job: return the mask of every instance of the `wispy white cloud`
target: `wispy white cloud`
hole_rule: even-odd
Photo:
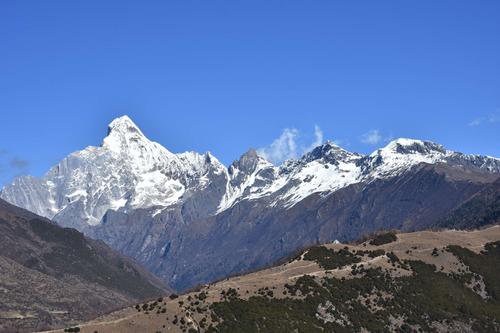
[[[487,123],[491,123],[489,124],[500,122],[500,110],[486,116],[477,118],[471,121],[468,125],[471,126],[478,126]]]
[[[478,118],[476,119],[475,119],[468,123],[470,124],[467,125],[472,126],[479,126],[482,122],[482,120]]]
[[[270,145],[257,150],[260,155],[269,161],[277,165],[281,164],[285,160],[298,158],[305,153],[324,143],[324,133],[318,125],[315,125],[314,132],[314,140],[309,144],[303,144],[302,137],[299,130],[295,128],[285,128],[279,137],[273,141]]]
[[[298,129],[292,128],[285,128],[280,136],[272,142],[269,146],[262,148],[258,149],[258,153],[263,157],[268,160],[274,163],[280,163],[288,159],[292,158],[296,158],[297,154],[297,145],[296,140],[299,133]]]
[[[382,135],[381,135],[379,130],[375,129],[373,129],[362,135],[361,140],[362,143],[373,145],[380,143],[382,140]]]
[[[315,124],[315,128],[314,133],[315,138],[314,142],[313,142],[306,148],[304,152],[310,151],[314,149],[316,147],[320,145],[324,142],[324,136],[323,132],[319,126]]]

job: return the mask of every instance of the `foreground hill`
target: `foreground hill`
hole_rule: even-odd
[[[116,250],[135,259],[174,288],[180,291],[234,274],[239,274],[264,267],[302,248],[335,240],[349,241],[377,230],[396,229],[406,231],[423,230],[433,226],[455,209],[500,177],[500,160],[496,158],[455,152],[433,142],[400,138],[366,156],[350,152],[328,141],[299,158],[275,167],[251,149],[227,168],[209,153],[199,154],[195,152],[175,153],[148,139],[127,116],[116,119],[109,124],[108,133],[99,147],[89,147],[69,155],[40,178],[28,176],[19,177],[3,188],[0,197],[12,203],[51,219],[63,226],[75,228],[92,238],[102,240]],[[447,227],[454,228],[454,220]]]
[[[430,231],[396,234],[391,233],[381,234],[360,244],[330,244],[310,248],[284,264],[261,271],[220,281],[181,296],[159,299],[121,310],[88,323],[70,329],[70,331],[113,333],[132,332],[332,332],[500,332],[500,226],[477,231]]]
[[[130,260],[112,250],[102,242],[88,239],[76,230],[62,228],[48,220],[0,200],[0,332],[18,332],[55,327],[63,327],[77,321],[82,321],[141,300],[156,296],[166,292],[162,283]]]

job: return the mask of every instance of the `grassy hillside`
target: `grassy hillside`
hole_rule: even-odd
[[[311,248],[289,262],[266,270],[227,279],[214,284],[204,285],[197,290],[180,296],[158,299],[128,308],[77,327],[83,332],[190,332],[439,332],[500,332],[500,281],[500,226],[471,232],[451,231],[380,235],[356,245],[328,244]]]

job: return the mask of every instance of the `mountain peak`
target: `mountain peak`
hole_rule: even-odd
[[[381,150],[390,151],[395,153],[404,154],[420,154],[425,155],[435,153],[446,154],[446,149],[442,145],[429,141],[425,141],[413,139],[405,138],[399,138],[392,141],[385,147]]]
[[[126,114],[113,120],[108,126],[108,132],[106,137],[103,142],[103,146],[115,151],[127,146],[132,142],[149,141],[138,127]]]
[[[400,138],[392,141],[382,148],[378,149],[369,155],[368,161],[375,177],[384,176],[392,176],[404,170],[408,170],[414,166],[423,163],[431,164],[444,161],[452,152],[445,149],[442,145],[429,141],[404,138]]]
[[[241,157],[241,158],[246,157],[246,158],[250,158],[254,159],[259,157],[258,152],[253,148],[249,148]]]
[[[309,162],[315,160],[324,159],[329,162],[336,163],[340,160],[346,160],[351,158],[357,156],[357,154],[348,151],[342,148],[333,142],[328,139],[325,143],[316,147],[312,150],[304,155],[301,159]]]
[[[326,140],[324,144],[322,145],[324,146],[339,147],[341,147],[334,142],[335,141],[330,140]]]
[[[271,166],[272,164],[259,154],[255,149],[251,148],[246,152],[237,160],[232,163],[232,168],[236,168],[240,170],[248,173],[252,173],[257,169],[259,165],[263,167],[266,166]]]
[[[108,136],[113,133],[118,133],[122,134],[135,133],[139,134],[142,136],[144,136],[142,132],[138,127],[126,114],[122,116],[114,119],[108,126]]]
[[[408,138],[401,137],[391,141],[402,145],[422,144],[423,142],[423,140]]]

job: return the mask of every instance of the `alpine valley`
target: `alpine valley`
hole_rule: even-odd
[[[253,150],[248,151],[227,168],[209,153],[201,154],[195,152],[173,153],[157,143],[149,140],[126,115],[112,121],[101,146],[87,148],[69,155],[40,178],[21,176],[3,188],[0,197],[12,204],[54,221],[61,226],[75,228],[91,238],[103,241],[112,248],[136,260],[178,292],[229,276],[267,267],[279,260],[303,248],[336,240],[346,242],[379,230],[397,229],[407,233],[444,225],[448,228],[468,227],[449,217],[451,213],[464,215],[464,205],[484,197],[499,185],[495,182],[500,176],[500,159],[451,151],[436,143],[410,139],[398,139],[368,155],[350,152],[330,142],[320,145],[300,158],[275,166]],[[487,218],[474,221],[474,228],[493,222]]]

